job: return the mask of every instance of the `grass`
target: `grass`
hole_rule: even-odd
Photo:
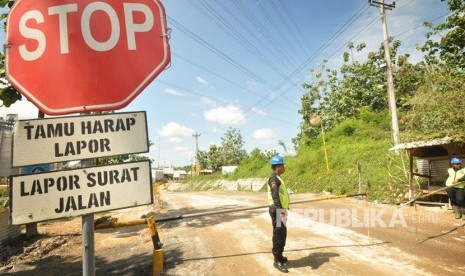
[[[326,168],[325,154],[321,137],[315,139],[308,145],[301,146],[296,156],[285,156],[286,172],[283,176],[284,181],[293,191],[301,193],[306,192],[319,192],[326,191],[336,195],[358,193],[359,189],[367,193],[369,199],[392,203],[402,200],[408,193],[408,178],[406,173],[408,160],[404,152],[397,154],[388,150],[392,145],[392,137],[390,131],[386,128],[386,124],[380,124],[376,121],[371,121],[363,118],[359,120],[351,119],[344,122],[334,129],[325,134],[329,168],[329,173]],[[251,157],[243,161],[233,174],[223,177],[219,173],[206,177],[195,178],[194,182],[216,180],[224,178],[231,180],[246,178],[267,178],[271,173],[268,159],[264,155]]]

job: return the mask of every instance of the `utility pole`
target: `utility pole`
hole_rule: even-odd
[[[392,130],[393,134],[394,146],[399,145],[399,130],[397,114],[396,103],[394,89],[394,85],[392,71],[392,66],[390,54],[389,41],[387,29],[386,16],[386,9],[391,10],[395,7],[395,1],[391,4],[387,4],[382,0],[380,2],[372,0],[368,0],[371,6],[379,7],[381,11],[382,17],[382,22],[384,41],[384,46],[386,66],[387,82],[387,87],[389,107],[391,116]]]
[[[158,160],[157,165],[159,170],[160,168],[160,137],[157,138],[159,138],[158,141],[159,139],[158,144]]]
[[[199,157],[198,142],[198,138],[201,134],[196,133],[191,136],[195,137],[196,143],[196,175],[199,175],[200,173],[200,166]]]

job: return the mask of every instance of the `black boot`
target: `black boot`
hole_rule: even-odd
[[[273,265],[275,268],[284,273],[288,273],[289,272],[285,264],[281,262],[277,261],[275,261]]]
[[[282,253],[283,252],[275,254],[274,253],[274,258],[275,262],[277,261],[283,263],[287,263],[288,261],[287,257],[284,257]]]
[[[463,207],[459,207],[459,211],[461,215],[462,220],[465,220],[465,208]]]

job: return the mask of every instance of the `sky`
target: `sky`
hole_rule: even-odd
[[[167,0],[162,1],[170,30],[171,64],[137,97],[126,107],[116,112],[146,111],[149,137],[154,144],[147,155],[154,160],[154,166],[186,166],[194,163],[196,146],[194,135],[199,133],[198,140],[199,150],[207,151],[212,144],[221,145],[221,139],[230,127],[240,131],[244,141],[244,148],[249,154],[255,147],[262,151],[273,150],[283,155],[294,155],[292,139],[297,136],[303,117],[297,112],[301,107],[300,99],[305,92],[301,84],[313,82],[311,69],[317,69],[327,59],[329,69],[338,69],[342,63],[342,55],[350,41],[355,45],[363,42],[368,45],[363,54],[354,53],[355,60],[363,61],[369,51],[376,51],[383,41],[383,35],[379,9],[371,5],[365,0]],[[412,63],[421,60],[422,54],[415,49],[416,45],[425,41],[425,33],[429,30],[421,24],[427,20],[439,25],[448,15],[447,4],[438,0],[398,0],[393,10],[387,11],[388,34],[402,42],[400,53],[410,53]],[[37,108],[25,99],[8,108],[0,106],[0,117],[10,114],[18,114],[19,119],[37,118]],[[6,40],[2,29],[0,36],[2,44]],[[284,142],[286,150],[280,145],[280,141]]]

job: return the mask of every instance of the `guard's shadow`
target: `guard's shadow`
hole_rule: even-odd
[[[318,269],[322,264],[329,262],[331,257],[336,257],[341,256],[337,253],[331,252],[314,252],[305,257],[303,257],[297,260],[289,260],[287,266],[290,268],[311,267],[313,271],[314,270]]]

